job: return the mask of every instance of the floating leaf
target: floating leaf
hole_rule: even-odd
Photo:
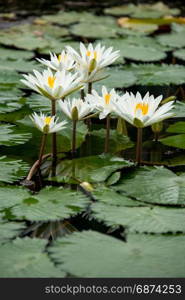
[[[131,19],[123,17],[124,18],[119,18],[118,21],[119,26],[123,27],[125,29],[129,29],[137,32],[146,33],[150,34],[158,29],[158,25],[157,24],[153,24],[144,20],[138,19]]]
[[[142,46],[126,45],[124,51],[121,52],[124,57],[129,59],[146,62],[158,61],[165,58],[166,56],[167,55],[163,52],[154,48],[146,47]]]
[[[180,148],[181,149],[185,149],[185,134],[178,134],[180,135],[176,135],[170,136],[160,139],[160,142],[165,145],[172,147]]]
[[[110,155],[99,155],[95,156],[91,156],[73,159],[74,160],[64,160],[57,165],[56,175],[57,174],[56,178],[52,178],[52,180],[56,180],[58,182],[62,182],[67,180],[68,183],[72,179],[76,178],[81,181],[94,182],[102,182],[108,178],[113,172],[123,168],[129,167],[133,165],[133,162],[127,161],[122,158]]]
[[[131,4],[119,6],[108,8],[104,10],[106,14],[109,14],[117,16],[124,15],[129,15],[136,18],[158,18],[167,15],[178,15],[181,11],[177,8],[170,9],[168,6],[161,2],[158,2],[154,4],[141,4],[137,5]]]
[[[23,59],[30,59],[34,57],[34,52],[28,51],[23,51],[15,49],[0,48],[0,56],[1,60],[6,60],[8,59],[12,61],[12,60]]]
[[[5,70],[1,70],[0,75],[0,84],[7,85],[7,86],[16,85],[19,81],[21,78],[20,74],[19,74],[15,71]]]
[[[95,203],[91,205],[92,211],[92,216],[97,220],[109,226],[113,227],[122,226],[126,227],[127,231],[131,232],[146,233],[166,233],[171,232],[175,233],[177,232],[181,232],[185,233],[185,217],[184,219],[185,208],[177,208],[153,207],[119,207],[111,205],[111,206],[105,204],[99,203]]]
[[[175,106],[173,109],[173,112],[174,114],[173,118],[183,118],[185,115],[185,103],[178,101],[176,101]]]
[[[150,86],[155,85],[161,85],[159,86],[172,84],[175,85],[179,85],[185,83],[185,67],[180,65],[171,65],[163,64],[159,65],[149,64],[133,64],[127,67],[123,67],[124,70],[129,72],[133,72],[137,79],[136,83],[140,85],[146,85]]]
[[[14,60],[13,61],[9,60],[0,59],[0,71],[22,71],[27,72],[31,71],[36,68],[38,69],[38,64],[37,66],[36,62],[30,61],[26,61],[22,59]]]
[[[107,183],[108,186],[115,184],[118,180],[119,182],[119,180],[121,176],[121,172],[116,172],[114,173],[108,178]]]
[[[103,203],[116,206],[124,206],[122,207],[129,206],[127,207],[134,206],[146,206],[146,204],[136,200],[131,199],[130,197],[125,194],[116,192],[115,190],[104,186],[97,186],[92,193],[95,199]]]
[[[9,240],[19,235],[24,228],[25,228],[25,224],[22,222],[16,222],[18,223],[12,222],[8,222],[1,220],[0,221],[0,244],[1,244],[8,241]]]
[[[0,124],[0,145],[11,146],[17,145],[19,144],[23,144],[29,140],[32,136],[31,133],[27,133],[21,130],[16,126],[8,124]]]
[[[184,133],[185,135],[185,122],[181,121],[183,122],[177,122],[173,124],[168,127],[167,132],[174,133]]]
[[[64,189],[56,187],[48,187],[43,189],[37,194],[32,195],[28,193],[26,198],[23,199],[22,202],[14,206],[11,210],[13,214],[16,218],[29,220],[34,221],[39,221],[58,220],[65,219],[77,214],[81,212],[85,209],[88,204],[88,198],[80,192],[74,191],[68,189]]]
[[[0,253],[0,263],[1,267],[0,272],[0,277],[4,278],[13,277],[17,278],[40,277],[38,278],[45,277],[51,278],[56,277],[64,277],[65,273],[56,268],[49,258],[45,251],[45,247],[47,243],[47,241],[43,239],[29,238],[24,238],[22,239],[18,238],[13,241],[1,246]]]
[[[185,49],[180,49],[173,52],[174,57],[175,57],[184,61],[185,61]]]
[[[137,80],[137,79],[133,72],[126,71],[120,68],[114,67],[113,68],[109,68],[108,71],[109,76],[103,80],[100,81],[94,84],[96,90],[97,89],[101,90],[103,84],[104,85],[109,89],[116,88],[124,88],[129,87],[135,84]]]
[[[9,87],[8,92],[6,89],[2,91],[0,89],[0,111],[1,115],[3,113],[11,112],[20,109],[22,106],[21,101],[18,101],[22,98],[20,98],[21,92],[19,90],[13,89],[11,91]]]
[[[87,277],[95,278],[106,277],[116,277],[120,278],[137,277],[141,278],[154,277],[185,277],[184,249],[185,245],[185,235],[155,235],[133,234],[129,234],[127,243],[106,235],[93,231],[84,231],[82,232],[76,232],[69,236],[57,240],[50,249],[51,256],[59,265],[62,271],[64,270],[73,276],[82,278]]]
[[[131,174],[129,178],[122,179],[122,181],[118,185],[114,187],[116,191],[121,191],[126,193],[126,195],[133,197],[139,201],[143,201],[147,203],[151,203],[171,205],[180,205],[185,204],[185,181],[184,177],[178,176],[171,171],[163,167],[142,167]]]
[[[35,111],[41,111],[46,113],[51,112],[51,101],[45,97],[41,95],[39,95],[35,93],[33,93],[29,98],[28,97],[26,102],[30,107],[31,108]]]
[[[21,160],[15,160],[11,158],[7,158],[6,156],[1,156],[0,159],[0,170],[1,168],[0,182],[4,182],[11,183],[24,177],[26,174],[28,170],[28,165],[24,162]]]
[[[157,36],[157,40],[161,45],[168,46],[175,48],[178,48],[185,47],[185,41],[184,36],[185,36],[184,32],[181,32],[177,33],[165,34]]]
[[[29,196],[28,190],[22,187],[11,185],[13,186],[0,186],[0,210],[14,206],[17,204],[22,202],[23,200],[28,198]]]
[[[92,23],[87,21],[75,25],[70,28],[70,32],[75,35],[78,36],[82,36],[82,37],[98,39],[99,38],[112,38],[116,37],[119,30],[119,28],[117,28],[117,29],[112,26],[112,24],[98,23]]]
[[[109,149],[110,152],[113,153],[119,152],[119,151],[130,148],[134,146],[133,142],[130,141],[129,137],[122,134],[120,134],[115,130],[110,130]],[[96,147],[97,148],[93,149],[92,148],[93,154],[98,154],[103,152],[104,151],[105,143],[106,130],[102,128],[98,130],[93,130],[91,133],[91,141],[92,145],[95,145],[96,143]]]

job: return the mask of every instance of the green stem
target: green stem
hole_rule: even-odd
[[[106,118],[106,130],[105,145],[105,150],[104,150],[106,154],[109,150],[109,146],[110,132],[110,114],[108,114]]]
[[[142,128],[137,128],[137,140],[136,155],[136,161],[138,164],[139,165],[141,164],[142,156]]]
[[[42,160],[42,159],[44,152],[45,146],[46,144],[47,134],[44,134],[42,137],[40,150],[39,154],[38,163],[38,168],[39,170]]]
[[[91,119],[92,118],[88,118],[86,121],[87,127],[88,125],[88,130],[91,131],[92,122]],[[88,84],[88,94],[91,94],[92,92],[92,84],[90,81]]]
[[[88,85],[88,93],[91,94],[92,90],[92,82],[89,82]]]
[[[56,133],[52,133],[52,148],[53,160],[56,160],[57,156],[57,146]],[[56,101],[54,100],[52,100],[52,116],[55,116],[56,114]]]
[[[80,94],[81,92],[81,99],[84,100],[85,100],[85,93],[84,89],[81,89]]]
[[[73,120],[73,124],[72,135],[72,153],[73,157],[76,151],[76,129],[77,121],[75,120]]]

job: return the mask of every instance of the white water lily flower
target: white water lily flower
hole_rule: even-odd
[[[66,96],[79,89],[83,86],[81,82],[81,80],[78,73],[72,74],[64,70],[62,71],[58,71],[53,73],[50,69],[46,69],[48,70],[45,70],[41,73],[35,70],[33,70],[34,75],[30,74],[26,75],[26,74],[22,75],[26,78],[21,80],[24,84],[32,89],[37,92],[45,96],[51,100],[57,100]]]
[[[76,120],[81,120],[86,117],[94,110],[94,106],[89,103],[88,101],[84,101],[80,99],[74,98],[72,99],[67,99],[63,101],[61,100],[59,101],[59,105],[61,109],[67,117],[73,120],[78,121]]]
[[[33,122],[40,131],[46,134],[53,133],[57,132],[58,131],[62,130],[66,128],[65,126],[67,123],[67,121],[63,121],[59,123],[58,122],[58,118],[55,117],[57,116],[48,116],[42,113],[38,114],[37,113],[33,113],[30,117]]]
[[[152,95],[146,94],[142,100],[141,94],[138,91],[136,95],[132,93],[127,93],[121,97],[119,97],[119,100],[113,104],[116,113],[131,124],[135,126],[140,128],[148,126],[161,121],[168,118],[172,117],[175,113],[170,112],[173,107],[174,101],[171,101],[159,107],[159,105],[162,99],[162,95],[156,98]]]
[[[114,110],[113,102],[116,102],[119,96],[117,94],[114,89],[110,90],[110,92],[108,92],[107,88],[104,86],[102,86],[102,95],[100,95],[94,90],[93,89],[92,94],[88,94],[85,99],[90,103],[95,106],[95,107],[99,112],[100,110],[99,118],[101,119],[105,118],[108,114],[112,113]]]
[[[103,69],[107,66],[113,63],[120,55],[119,56],[119,51],[111,51],[114,49],[111,47],[105,49],[105,46],[101,46],[99,42],[95,47],[90,43],[87,48],[83,43],[80,43],[80,53],[79,53],[71,47],[69,46],[66,47],[68,51],[76,62],[76,68],[78,72],[82,75],[84,83],[85,82],[94,82],[100,80],[106,76],[103,73]]]
[[[59,71],[65,70],[70,71],[74,68],[75,64],[75,62],[69,53],[67,53],[64,49],[58,56],[54,53],[51,53],[50,51],[50,60],[42,59],[37,59],[38,61],[51,69],[56,71],[60,70]]]

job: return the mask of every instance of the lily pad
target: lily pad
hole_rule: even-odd
[[[165,34],[157,36],[157,40],[161,45],[168,46],[175,48],[180,48],[185,47],[185,42],[184,38],[185,36],[184,32],[181,32],[177,33]]]
[[[29,194],[27,189],[19,186],[7,185],[5,186],[0,186],[0,210],[4,209],[5,208],[9,208],[16,205],[16,204],[20,204],[23,200],[28,198],[32,194]]]
[[[18,71],[27,72],[31,71],[36,68],[38,69],[38,66],[36,62],[28,61],[22,60],[24,59],[12,60],[4,60],[0,59],[0,71]]]
[[[0,56],[1,60],[6,60],[8,59],[12,61],[13,60],[22,59],[26,59],[24,60],[30,59],[34,57],[34,52],[28,51],[23,51],[14,49],[0,48]]]
[[[48,277],[52,278],[55,277],[64,277],[65,273],[56,268],[49,258],[45,250],[46,245],[47,241],[43,239],[29,238],[24,238],[22,239],[18,238],[13,241],[1,246],[0,253],[0,262],[1,268],[0,273],[0,277],[5,278],[12,277],[16,278],[20,278],[39,277],[39,278]]]
[[[0,145],[11,146],[22,144],[26,143],[32,137],[31,133],[27,133],[21,130],[15,126],[14,125],[6,124],[0,124]]]
[[[109,149],[109,150],[111,153],[115,153],[120,151],[124,149],[130,148],[134,146],[133,142],[131,142],[128,136],[124,136],[123,134],[119,134],[116,130],[110,130]],[[96,149],[93,149],[93,154],[98,154],[103,152],[104,151],[105,141],[106,130],[102,128],[103,129],[97,130],[93,130],[91,133],[91,141],[92,145],[96,145]]]
[[[114,171],[132,166],[133,166],[133,162],[127,161],[122,158],[110,155],[105,155],[103,154],[101,155],[84,157],[71,160],[64,160],[57,165],[56,174],[56,178],[52,178],[52,180],[56,180],[58,182],[68,182],[75,181],[75,177],[76,178],[81,181],[94,182],[102,182],[108,178]]]
[[[14,89],[10,90],[10,88],[7,90],[0,90],[0,111],[1,115],[3,113],[11,112],[20,109],[22,106],[20,99],[21,101],[20,95],[21,97],[21,91]]]
[[[89,38],[97,39],[100,38],[112,38],[117,37],[117,33],[119,30],[119,28],[117,28],[117,29],[112,26],[112,24],[96,23],[92,24],[94,23],[88,22],[87,21],[75,25],[70,28],[70,32],[75,35],[78,36]],[[90,28],[92,29],[89,29]]]
[[[185,83],[185,67],[180,65],[171,65],[163,64],[159,65],[149,64],[133,64],[127,67],[123,67],[123,70],[130,72],[134,72],[133,73],[137,79],[136,83],[140,85],[145,85],[149,86],[156,85],[160,85],[160,86],[173,84],[174,85],[179,85]]]
[[[160,139],[161,140],[159,141],[165,145],[172,147],[183,149],[185,149],[185,134],[178,134],[180,135],[176,135],[170,136]]]
[[[105,9],[104,11],[106,14],[110,14],[115,16],[128,15],[137,18],[158,18],[167,15],[176,15],[180,14],[180,10],[177,8],[172,9],[168,7],[168,6],[161,2],[158,2],[154,4],[141,4],[137,5],[131,4],[120,6],[113,7]]]
[[[124,192],[127,195],[135,198],[136,200],[148,203],[151,203],[167,205],[185,205],[185,181],[184,177],[178,176],[171,171],[163,167],[143,167],[138,170],[134,172],[127,178],[121,180],[120,184],[114,186],[115,190]]]
[[[60,188],[54,187],[47,187],[43,189],[37,194],[31,195],[27,192],[27,197],[23,199],[21,203],[15,205],[11,210],[14,216],[19,219],[24,219],[32,221],[39,221],[58,220],[65,219],[75,215],[81,212],[85,209],[88,204],[88,198],[80,192],[74,191],[67,189]]]
[[[0,182],[12,183],[24,177],[28,171],[28,165],[24,162],[21,160],[15,160],[11,158],[7,158],[6,156],[1,156],[0,159],[0,170],[1,168]]]
[[[174,57],[175,57],[181,60],[185,61],[185,49],[180,49],[173,52]]]
[[[92,192],[92,194],[97,201],[101,203],[120,207],[125,207],[146,206],[146,204],[136,200],[134,200],[125,194],[116,192],[114,189],[108,187],[102,186],[97,186]]]
[[[7,222],[3,220],[0,220],[0,244],[4,243],[17,236],[18,236],[25,227],[25,224],[22,222]]]
[[[109,89],[116,88],[125,88],[129,87],[133,85],[137,82],[137,78],[132,71],[126,71],[120,68],[114,67],[107,69],[109,76],[106,78],[96,83],[92,86],[95,86],[95,89],[100,90],[101,90],[103,84],[104,85]]]
[[[57,240],[49,249],[51,256],[62,270],[64,270],[73,276],[82,278],[85,277],[92,278],[96,277],[111,278],[115,277],[122,278],[135,277],[133,278],[162,277],[185,277],[184,249],[185,245],[185,235],[156,235],[134,234],[129,234],[126,243],[110,236],[94,231],[90,231],[77,232],[63,238]]]
[[[153,207],[124,207],[110,206],[105,204],[99,203],[93,203],[91,207],[92,211],[92,215],[96,220],[114,228],[121,225],[126,228],[127,232],[148,233],[166,233],[170,232],[174,233],[179,232],[185,233],[185,217],[184,219],[185,208],[177,208]]]

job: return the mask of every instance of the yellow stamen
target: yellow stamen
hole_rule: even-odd
[[[60,62],[62,59],[62,55],[60,55],[62,54],[58,55],[58,61]]]
[[[95,61],[97,58],[97,51],[95,51],[93,53]],[[86,54],[89,58],[91,55],[91,51],[88,50],[86,53]]]
[[[98,52],[94,51],[94,58],[96,61],[97,57],[97,53]]]
[[[54,86],[54,84],[56,77],[52,76],[49,76],[48,79],[48,84],[50,88],[53,88]]]
[[[135,108],[135,114],[136,112],[136,111],[140,109],[141,110],[143,115],[146,115],[148,113],[149,105],[146,103],[138,103]]]
[[[109,105],[111,96],[111,94],[105,94],[104,97],[106,105]]]
[[[52,118],[53,117],[45,117],[44,121],[45,125],[50,125]]]

